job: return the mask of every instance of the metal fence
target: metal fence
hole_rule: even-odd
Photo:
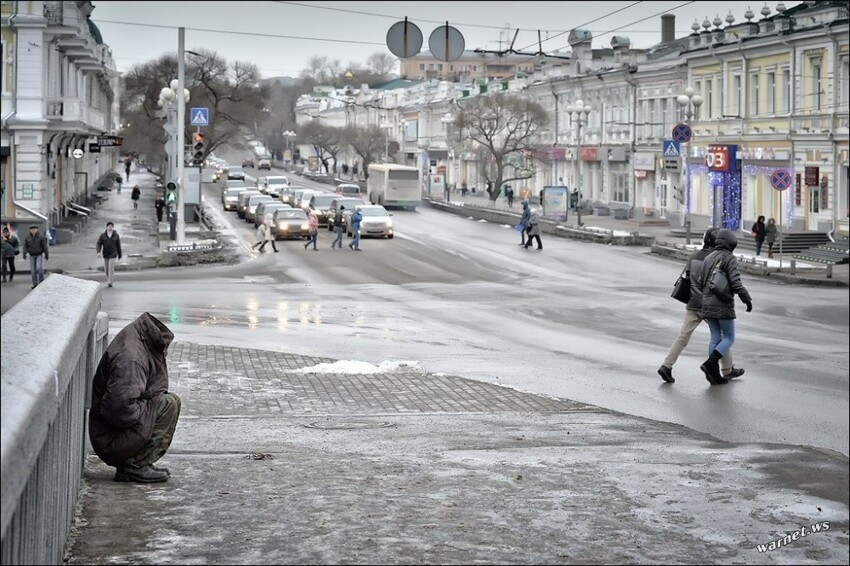
[[[108,316],[100,311],[101,291],[98,283],[52,274],[25,298],[2,317],[2,457],[2,539],[0,543],[0,561],[4,564],[61,564],[65,542],[74,516],[86,453],[86,410],[90,405],[92,379],[108,340]]]

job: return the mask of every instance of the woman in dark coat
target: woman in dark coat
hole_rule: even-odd
[[[138,208],[138,202],[140,198],[140,193],[141,195],[140,189],[138,185],[136,185],[133,189],[131,194],[131,198],[133,201],[134,210]]]
[[[756,247],[756,256],[760,255],[761,249],[766,238],[766,233],[765,216],[759,216],[751,229],[753,235],[755,239]]]
[[[166,351],[175,336],[163,323],[148,313],[144,313],[132,323],[119,332],[107,349],[99,364],[93,381],[92,404],[89,416],[89,433],[92,446],[99,457],[106,463],[117,468],[115,481],[155,482],[167,480],[168,470],[152,465],[165,454],[170,445],[180,411],[180,398],[167,391],[169,383],[166,362]]]
[[[701,314],[709,326],[711,336],[708,350],[710,356],[700,367],[710,384],[719,384],[728,383],[728,379],[722,376],[718,361],[728,354],[735,340],[735,313],[734,296],[738,295],[747,308],[747,313],[752,311],[751,297],[741,281],[737,259],[732,253],[737,245],[737,238],[731,230],[721,229],[716,233],[715,248],[704,260],[700,286],[703,290]],[[709,284],[714,276],[715,270],[725,275],[728,283],[727,296],[722,297],[710,288]]]

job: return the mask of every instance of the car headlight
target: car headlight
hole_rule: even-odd
[[[285,230],[289,227],[284,223],[280,223],[278,227],[281,229]]]
[[[301,225],[301,229],[308,229],[309,227],[309,225],[305,223]]]

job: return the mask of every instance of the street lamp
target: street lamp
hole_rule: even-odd
[[[182,164],[183,154],[183,144],[180,139],[182,132],[179,122],[184,112],[180,112],[178,107],[180,98],[179,81],[176,79],[171,81],[169,86],[161,89],[157,103],[157,107],[164,109],[166,120],[165,127],[168,137],[166,144],[166,152],[169,157],[168,177],[167,181],[179,179],[177,202],[169,203],[169,220],[171,224],[171,231],[170,236],[172,240],[177,240],[181,243],[183,231],[178,229],[179,221],[182,215],[180,212],[183,205],[182,190],[182,179],[180,179],[180,172]],[[184,88],[182,94],[184,101],[184,108],[190,97],[188,89]],[[176,219],[173,213],[172,204],[176,207],[178,213]]]
[[[577,221],[579,228],[583,225],[581,221],[581,208],[580,204],[582,193],[582,186],[583,182],[582,171],[582,166],[580,157],[582,141],[582,126],[587,125],[590,112],[594,109],[589,105],[585,105],[582,100],[578,100],[573,104],[569,104],[566,109],[568,115],[571,123],[575,122],[577,129],[577,151],[575,157],[574,166],[577,170],[575,174],[576,186],[574,189],[576,193],[576,203]]]
[[[286,130],[282,134],[286,140],[286,145],[289,150],[290,154],[290,163],[294,168],[294,153],[292,141],[297,135],[294,131]]]
[[[698,109],[702,105],[703,101],[702,97],[696,93],[694,88],[688,86],[683,93],[677,97],[677,102],[681,110],[682,117],[685,124],[689,125],[693,119],[698,119]],[[691,223],[690,219],[691,199],[691,186],[690,175],[688,169],[688,159],[687,142],[685,142],[685,150],[681,153],[684,157],[683,171],[685,178],[685,189],[682,201],[685,211],[683,219],[686,229],[686,244],[691,244]]]

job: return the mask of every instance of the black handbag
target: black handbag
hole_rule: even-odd
[[[686,267],[675,282],[672,294],[670,295],[675,299],[686,304],[690,301],[691,295],[690,280],[687,274],[687,267]]]
[[[722,259],[715,264],[708,282],[708,290],[719,299],[725,302],[733,300],[734,296],[729,281],[728,277],[724,271],[719,269]]]

